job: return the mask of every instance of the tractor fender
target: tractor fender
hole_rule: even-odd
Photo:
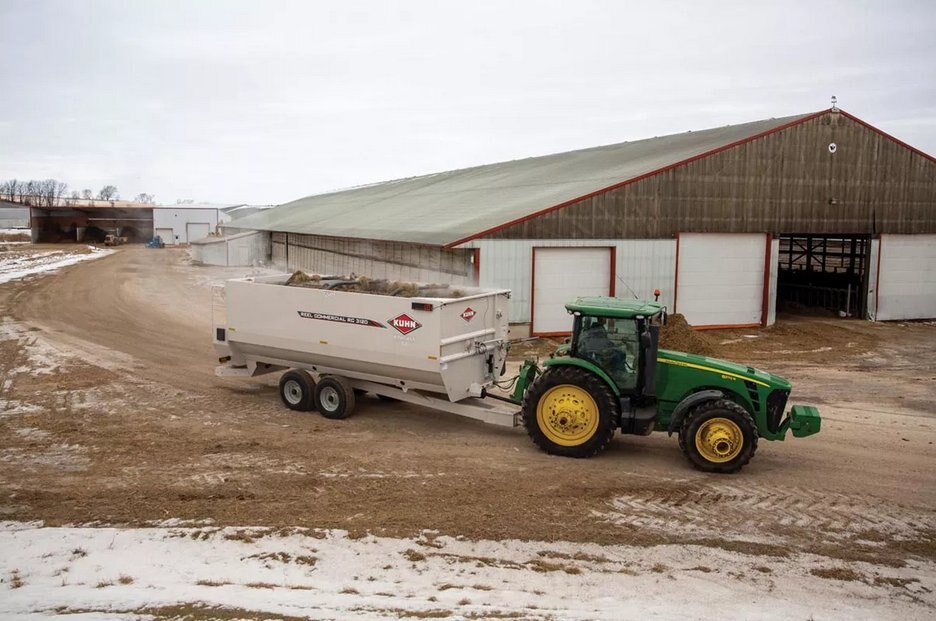
[[[689,395],[679,402],[674,410],[673,410],[667,430],[669,436],[679,429],[682,422],[689,410],[702,403],[725,398],[725,394],[722,391],[712,389],[695,392]]]
[[[562,357],[552,358],[545,361],[542,365],[547,368],[558,366],[575,366],[586,370],[596,375],[609,386],[616,398],[620,396],[620,390],[615,383],[606,372],[596,365],[588,361],[578,358],[563,356]]]

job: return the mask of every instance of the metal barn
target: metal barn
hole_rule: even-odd
[[[936,160],[838,108],[813,113],[624,143],[387,182],[302,199],[237,221],[237,227],[271,232],[273,262],[282,268],[511,288],[511,321],[529,324],[533,334],[561,334],[569,328],[563,303],[579,295],[650,295],[658,287],[671,311],[682,313],[696,327],[772,325],[777,308],[794,311],[818,306],[842,315],[882,320],[936,318]]]

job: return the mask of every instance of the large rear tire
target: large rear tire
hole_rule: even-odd
[[[593,456],[603,451],[612,439],[618,417],[618,407],[615,396],[605,382],[587,370],[571,366],[558,366],[550,368],[537,379],[524,398],[522,408],[524,423],[528,434],[536,445],[548,453],[567,457],[584,458]]]
[[[753,457],[757,449],[758,437],[756,425],[750,413],[742,406],[726,398],[702,403],[691,410],[684,421],[679,436],[680,447],[687,458],[698,469],[706,472],[723,473],[735,473],[741,470]]]
[[[289,408],[296,411],[309,411],[313,409],[313,403],[315,383],[311,375],[306,371],[299,369],[292,369],[282,374],[279,383],[279,392],[282,402]]]
[[[315,388],[315,406],[323,417],[331,419],[344,419],[351,415],[355,407],[356,401],[355,393],[349,382],[344,377],[330,375],[321,377]]]

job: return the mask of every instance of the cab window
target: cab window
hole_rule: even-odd
[[[581,318],[578,334],[576,352],[577,356],[590,361],[602,368],[615,382],[621,390],[631,390],[636,388],[639,353],[639,343],[635,320],[618,318],[585,316]]]

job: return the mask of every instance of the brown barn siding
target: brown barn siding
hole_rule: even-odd
[[[936,163],[896,142],[840,114],[829,113],[803,123],[560,209],[537,216],[484,236],[488,239],[667,238],[682,232],[768,232],[882,234],[936,233]],[[838,144],[834,156],[827,149],[831,142]]]

